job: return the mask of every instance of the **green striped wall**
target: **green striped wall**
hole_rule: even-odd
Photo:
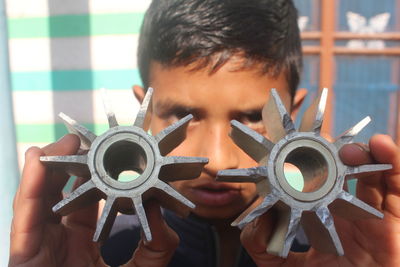
[[[121,14],[101,14],[65,15],[46,17],[11,18],[8,20],[9,26],[9,34],[10,38],[44,38],[42,37],[53,38],[73,37],[82,36],[108,35],[125,34],[139,34],[141,24],[143,17],[143,13],[123,13]]]
[[[120,69],[116,70],[74,70],[52,71],[38,71],[12,72],[13,91],[41,91],[45,90],[58,91],[92,90],[96,88],[118,89],[127,88],[135,84],[141,84],[139,72],[137,69],[129,70]]]
[[[119,90],[129,90],[135,84],[141,84],[138,70],[134,67],[127,69],[127,58],[113,58],[112,67],[108,68],[104,61],[110,58],[113,53],[113,46],[106,50],[109,54],[100,59],[102,53],[89,54],[85,60],[92,60],[83,64],[74,64],[73,58],[66,64],[67,68],[60,70],[52,69],[51,58],[56,56],[58,61],[74,51],[63,50],[56,46],[63,39],[71,43],[88,44],[88,48],[81,53],[88,53],[93,52],[91,38],[102,36],[100,42],[104,40],[117,40],[112,37],[131,36],[136,40],[140,29],[146,7],[150,1],[143,2],[127,0],[119,0],[110,8],[110,3],[99,1],[88,0],[84,2],[65,3],[59,2],[60,6],[50,8],[48,1],[41,0],[29,8],[20,0],[8,0],[9,11],[8,25],[11,53],[23,50],[31,51],[30,42],[39,38],[48,44],[39,53],[49,53],[41,57],[35,54],[34,61],[41,58],[51,61],[46,64],[25,64],[28,68],[18,69],[21,64],[11,64],[12,86],[13,93],[18,93],[18,99],[23,98],[26,92],[26,101],[33,92],[51,92],[46,95],[47,99],[41,99],[39,103],[32,103],[24,109],[17,103],[16,127],[21,167],[23,163],[23,151],[30,145],[45,144],[55,141],[67,132],[64,126],[57,118],[58,111],[64,112],[68,114],[68,110],[58,110],[57,103],[64,101],[70,104],[73,111],[74,99],[66,99],[65,92],[72,92],[82,95],[91,96],[82,92],[91,92],[93,97],[96,89],[103,88]],[[94,113],[99,112],[99,108],[94,109],[94,100],[87,96],[88,107],[81,112],[87,113],[84,117],[92,118],[92,121],[84,121],[84,125],[97,134],[104,132],[108,126],[102,122],[94,119],[105,115]],[[55,113],[48,115],[46,119],[35,117],[36,112],[40,117],[40,110],[48,110]],[[124,44],[123,49],[136,49],[137,41],[131,46]],[[102,62],[101,69],[96,69],[93,62]],[[58,15],[47,15],[55,10]],[[128,51],[124,54],[132,55],[132,51]],[[19,56],[11,57],[21,60]],[[79,66],[90,66],[83,69]],[[21,2],[19,6],[15,1]],[[132,61],[132,66],[137,65]],[[37,50],[30,53],[38,53]],[[28,57],[26,60],[33,60]]]
[[[53,124],[18,124],[16,128],[17,132],[17,138],[18,142],[25,143],[50,143],[68,133],[66,127],[61,123],[55,123]],[[103,124],[81,123],[86,127],[97,135],[100,135],[105,132],[108,128],[108,124]]]

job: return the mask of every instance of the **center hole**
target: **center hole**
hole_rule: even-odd
[[[130,182],[136,179],[141,176],[145,169],[147,165],[147,161],[146,154],[142,147],[135,143],[125,140],[124,140],[113,143],[107,150],[104,155],[103,161],[105,170],[107,174],[115,180],[121,182]]]
[[[325,159],[322,154],[318,151],[314,149],[307,147],[300,147],[290,152],[287,157],[284,164],[284,172],[285,178],[291,187],[298,191],[303,192],[312,192],[316,191],[322,187],[326,181],[328,176],[328,172],[327,163]]]

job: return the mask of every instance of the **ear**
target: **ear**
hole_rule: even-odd
[[[295,119],[305,98],[306,97],[308,92],[307,89],[303,88],[299,88],[296,92],[295,96],[294,96],[291,113],[291,116],[293,120]]]
[[[144,88],[138,85],[134,85],[132,88],[134,94],[139,103],[141,104],[145,96],[145,92]]]

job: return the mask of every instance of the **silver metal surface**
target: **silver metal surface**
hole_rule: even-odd
[[[322,252],[344,254],[341,242],[335,228],[332,214],[351,220],[373,218],[383,218],[383,214],[345,191],[343,188],[346,176],[353,176],[358,173],[380,171],[391,169],[391,164],[374,164],[358,166],[346,166],[339,157],[339,151],[344,145],[352,142],[354,138],[369,122],[371,118],[366,118],[340,136],[332,144],[320,136],[328,90],[325,88],[306,112],[301,123],[298,131],[275,89],[271,89],[271,94],[268,102],[263,109],[262,115],[268,138],[265,137],[236,121],[231,121],[232,129],[231,136],[235,143],[250,156],[259,163],[258,167],[233,170],[223,170],[218,173],[218,180],[229,182],[251,182],[256,184],[262,202],[254,208],[250,208],[243,213],[231,225],[242,227],[272,209],[276,210],[278,217],[276,225],[272,235],[268,242],[267,252],[282,257],[287,257],[299,226],[302,225],[312,247]],[[300,170],[304,185],[302,189],[293,187],[289,182],[285,174],[285,168],[286,164],[292,164]]]
[[[187,126],[193,115],[187,116],[163,130],[155,136],[151,136],[144,130],[147,111],[151,101],[153,89],[149,87],[133,126],[120,126],[110,106],[107,102],[106,91],[103,92],[104,105],[110,128],[99,137],[64,114],[60,114],[70,132],[78,135],[81,140],[81,146],[88,152],[81,155],[59,156],[47,156],[41,157],[41,161],[55,167],[60,167],[71,175],[78,176],[91,177],[68,196],[53,207],[53,211],[63,215],[67,215],[75,210],[96,202],[103,198],[106,202],[95,232],[93,240],[99,241],[107,238],[118,212],[127,213],[136,213],[138,217],[144,233],[147,240],[152,240],[151,230],[148,223],[143,205],[144,201],[150,198],[157,198],[162,206],[171,209],[181,215],[185,215],[189,212],[189,208],[194,208],[194,204],[173,189],[167,182],[178,180],[193,179],[199,176],[204,165],[208,162],[208,158],[192,157],[166,156],[185,139]],[[131,176],[127,181],[119,179],[120,174],[126,171],[136,172],[136,176]]]

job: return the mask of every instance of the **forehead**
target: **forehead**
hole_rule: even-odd
[[[261,73],[259,65],[247,68],[238,68],[238,62],[231,60],[214,72],[210,72],[208,68],[195,69],[191,66],[167,67],[157,62],[153,62],[150,67],[150,78],[149,85],[155,89],[154,97],[154,101],[166,101],[181,102],[187,105],[200,105],[211,102],[218,106],[223,107],[234,105],[236,108],[241,109],[260,107],[265,103],[270,89],[275,88],[279,91],[281,96],[290,100],[289,88],[283,73],[274,78],[270,75]]]

